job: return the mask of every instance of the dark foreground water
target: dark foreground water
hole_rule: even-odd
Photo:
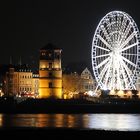
[[[140,114],[0,114],[0,127],[2,128],[9,127],[7,128],[16,127],[21,127],[45,128],[72,128],[87,129],[92,130],[90,129],[101,130],[106,130],[129,131],[140,131]]]

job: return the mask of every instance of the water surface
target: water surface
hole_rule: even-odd
[[[0,114],[0,127],[38,127],[51,128],[55,127],[62,128],[71,128],[88,129],[107,130],[127,131],[140,131],[140,114]]]

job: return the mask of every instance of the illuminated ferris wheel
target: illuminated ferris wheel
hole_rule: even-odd
[[[140,41],[140,36],[139,31],[136,24],[132,18],[132,17],[127,14],[127,13],[120,11],[112,11],[104,16],[101,20],[96,30],[93,38],[92,47],[92,65],[95,77],[99,87],[102,89],[106,89],[110,90],[114,89],[123,90],[127,90],[136,89],[136,79],[139,67]]]

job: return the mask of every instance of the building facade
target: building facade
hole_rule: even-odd
[[[32,77],[32,81],[33,85],[32,83],[32,88],[34,92],[36,98],[37,97],[38,99],[39,95],[39,74],[37,73],[35,74],[33,73]]]
[[[44,47],[40,49],[40,53],[39,68],[39,98],[57,98],[61,99],[62,97],[62,76],[61,59],[61,54],[62,50],[58,48],[51,44],[49,44]]]
[[[28,68],[24,65],[20,66],[11,66],[9,67],[9,71],[6,72],[5,81],[5,95],[10,96],[28,96],[26,97],[36,96],[38,93],[38,86],[34,86],[39,83],[39,78],[35,77],[33,77],[33,72]]]
[[[93,78],[91,72],[87,69],[89,68],[86,68],[82,71],[81,76],[82,81],[81,84],[82,84],[81,87],[81,92],[86,92],[95,90],[95,80]]]
[[[79,72],[79,73],[75,71],[76,72],[74,72],[63,74],[63,91],[64,97],[65,99],[74,98],[79,98],[85,94],[83,93],[89,92],[93,92],[95,89],[95,81],[91,73],[88,69],[89,68],[85,68],[82,72]]]

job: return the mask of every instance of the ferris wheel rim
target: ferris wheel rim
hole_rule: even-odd
[[[138,62],[139,60],[138,55],[139,51],[139,46],[140,40],[139,35],[139,31],[135,22],[132,18],[131,16],[124,12],[120,11],[114,11],[110,12],[103,17],[99,23],[97,27],[93,38],[92,45],[92,49],[91,53],[92,57],[92,65],[95,77],[100,87],[103,88],[104,86],[102,82],[100,81],[99,77],[99,73],[97,69],[96,68],[97,66],[96,57],[93,56],[97,55],[96,54],[96,47],[101,49],[101,48],[100,46],[96,45],[95,46],[95,42],[98,40],[96,38],[98,37],[99,38],[106,44],[107,48],[102,48],[103,50],[109,52],[111,47],[110,46],[110,45],[106,43],[108,42],[105,42],[101,36],[97,36],[97,33],[101,27],[102,23],[103,25],[104,19],[105,19],[109,16],[115,14],[113,13],[117,14],[121,14],[128,20],[129,20],[132,25],[133,29],[135,30],[134,34],[132,34],[133,39],[135,34],[137,41],[135,44],[132,44],[127,47],[123,48],[128,43],[130,43],[126,41],[122,46],[119,47],[122,48],[122,52],[127,50],[136,45],[137,47],[137,54],[133,54],[130,56],[135,56],[135,55],[137,56],[136,59],[136,64],[134,64],[123,56],[121,56],[121,59],[127,63],[129,63],[133,66],[136,67],[134,70],[136,74]],[[103,61],[98,67],[98,68],[102,66],[101,64],[106,63],[108,63],[106,64],[110,65],[112,64],[106,62],[108,62],[108,59],[105,60],[107,61]],[[122,62],[123,64],[121,65],[125,65],[125,69],[122,71],[126,71],[126,69],[129,71],[130,71],[127,67],[125,63],[123,62]],[[133,82],[132,79],[130,84],[134,83]],[[104,71],[106,69],[108,69],[104,67]],[[107,55],[109,54],[104,54],[104,56]],[[102,57],[100,56],[96,56],[98,57]],[[123,55],[127,55],[126,54],[123,54]],[[117,70],[118,72],[120,71],[118,70]],[[129,55],[131,54],[127,54],[128,55]],[[124,66],[119,66],[122,67]],[[129,73],[127,74],[130,75]],[[130,41],[129,39],[128,41]],[[130,76],[129,78],[131,78]],[[131,37],[130,38],[131,40]]]

